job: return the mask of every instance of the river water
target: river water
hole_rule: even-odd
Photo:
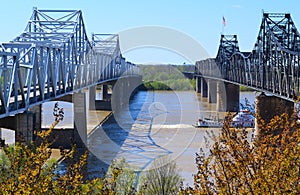
[[[195,154],[201,148],[206,148],[205,141],[206,131],[209,130],[216,134],[219,132],[219,128],[204,129],[192,127],[199,117],[209,117],[222,118],[226,114],[216,112],[216,104],[211,104],[207,103],[207,98],[203,98],[198,94],[193,91],[139,91],[130,102],[129,107],[114,115],[110,118],[101,126],[96,129],[88,138],[88,147],[91,153],[88,164],[88,169],[90,177],[100,177],[102,169],[106,170],[113,159],[125,158],[125,159],[133,169],[140,172],[148,169],[156,158],[168,155],[171,159],[175,161],[186,184],[193,185],[193,176],[196,172],[195,159]],[[246,97],[250,103],[254,103],[255,99],[255,92],[241,92],[240,98],[242,103]]]

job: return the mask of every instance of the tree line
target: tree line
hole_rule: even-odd
[[[143,77],[143,79],[144,89],[149,90],[194,90],[195,88],[195,80],[193,80],[189,79],[184,76],[183,72],[193,72],[194,70],[194,66],[192,65],[140,65],[140,71]]]

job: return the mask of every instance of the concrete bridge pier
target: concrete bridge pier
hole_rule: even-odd
[[[68,149],[72,148],[72,144],[75,144],[77,148],[85,148],[85,144],[87,143],[87,100],[87,94],[83,92],[77,92],[72,94],[64,96],[60,98],[56,99],[56,101],[63,101],[73,103],[73,119],[74,127],[72,128],[62,129],[58,128],[54,128],[52,133],[55,139],[54,143],[52,145],[53,148],[57,148],[62,147]]]
[[[27,145],[35,139],[34,131],[36,130],[40,130],[41,128],[41,105],[37,105],[32,107],[27,111],[26,112],[17,114],[13,116],[10,116],[0,119],[0,127],[10,129],[15,131],[15,142],[18,142],[27,144]]]
[[[217,90],[216,88],[217,94],[217,111],[225,112],[223,111],[230,112],[237,112],[239,111],[239,107],[240,101],[239,102],[240,96],[239,86],[234,84],[221,82],[217,82]]]
[[[90,100],[90,104],[94,104],[94,109],[99,110],[111,110],[111,94],[108,93],[108,84],[103,84],[101,85],[102,95],[102,100]],[[90,95],[94,95],[92,90],[92,92],[90,92]],[[93,109],[93,105],[91,108]]]
[[[141,77],[130,77],[126,78],[120,78],[115,84],[113,88],[112,99],[112,108],[113,112],[118,112],[129,106],[129,102],[131,98],[131,96],[135,94],[137,92],[138,88],[142,83],[142,81]]]
[[[110,100],[110,98],[111,98],[109,93],[108,92],[108,85],[107,84],[103,84],[102,87],[103,100]]]
[[[225,87],[224,82],[222,82],[218,81],[217,84],[217,95],[216,110],[220,112],[225,112],[227,109],[226,91]]]
[[[226,111],[233,112],[237,112],[239,111],[240,103],[240,89],[239,85],[237,85],[229,83],[223,83],[225,84],[226,96],[227,105],[226,106]]]
[[[208,102],[211,103],[217,103],[217,81],[215,80],[210,79],[208,80],[207,81],[207,87],[208,93],[207,91],[208,98]]]
[[[208,86],[206,80],[203,78],[201,78],[201,96],[204,97],[208,97]]]
[[[74,109],[74,136],[73,140],[76,145],[77,148],[85,148],[85,144],[87,143],[87,124],[86,101],[86,94],[84,93],[78,92],[80,93],[74,93],[72,99],[73,99]]]
[[[89,110],[95,110],[96,108],[95,104],[96,100],[96,86],[91,86],[91,88],[90,86],[88,90],[89,92],[89,107],[88,105]]]
[[[196,93],[201,93],[201,77],[196,77]]]
[[[32,140],[33,142],[34,134],[35,118],[35,114],[31,112],[26,112],[28,113],[21,113],[7,120],[6,122],[11,123],[15,124],[14,125],[13,129],[15,130],[15,142],[24,143],[28,145],[29,145]],[[12,118],[12,122],[11,120]]]
[[[123,108],[125,100],[124,99],[124,93],[126,93],[127,92],[123,89],[126,88],[126,84],[127,84],[125,79],[121,78],[120,79],[119,78],[115,84],[114,82],[113,88],[111,102],[111,107],[113,112],[118,112]]]
[[[10,129],[15,131],[15,142],[25,143],[26,144],[30,144],[30,142],[34,140],[35,120],[35,114],[31,112],[28,112],[24,113],[16,114],[15,116],[11,116],[4,118],[0,119],[0,127]]]
[[[279,116],[284,113],[287,113],[290,117],[294,112],[294,102],[290,101],[274,96],[269,96],[264,93],[261,93],[260,95],[256,97],[256,114],[262,119],[263,119],[266,124],[270,122],[270,121],[274,116],[279,115]],[[257,126],[258,121],[256,121],[255,127],[259,135],[259,133],[258,124]],[[274,132],[275,134],[281,132]]]

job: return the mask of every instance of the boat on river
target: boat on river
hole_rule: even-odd
[[[249,128],[253,128],[255,124],[255,118],[250,110],[246,109],[242,110],[240,110],[233,118],[231,124],[232,127],[237,127],[243,128],[241,127]]]
[[[219,127],[223,127],[223,122],[209,118],[205,118],[203,119],[199,119],[193,126],[197,128],[208,127],[215,127],[215,128]]]
[[[255,118],[251,111],[247,109],[242,109],[244,110],[241,110],[235,115],[230,123],[230,126],[236,128],[254,128],[255,124]],[[209,127],[220,128],[218,127],[223,127],[224,122],[221,120],[217,120],[209,118],[205,118],[203,119],[199,119],[193,126],[197,128]]]

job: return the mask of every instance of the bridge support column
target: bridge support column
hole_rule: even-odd
[[[137,92],[138,88],[142,83],[142,81],[141,77],[127,77],[125,78],[120,78],[116,83],[113,88],[112,99],[112,108],[113,112],[117,112],[124,109],[128,107],[131,96],[135,94]]]
[[[108,94],[108,85],[103,84],[101,87],[102,93],[102,99],[100,100],[95,100],[95,109],[98,110],[111,110],[111,96],[112,95]]]
[[[221,82],[217,82],[217,99],[217,105],[216,107],[217,111],[221,111],[222,112],[226,111],[231,112],[238,112],[239,110],[239,101],[240,97],[239,86],[233,84]]]
[[[29,110],[29,112],[35,114],[33,115],[34,117],[34,121],[33,119],[34,124],[33,125],[33,129],[34,131],[38,131],[41,130],[42,116],[42,105],[38,105],[31,107]],[[36,139],[36,135],[32,135],[35,137],[33,137],[34,141]]]
[[[277,115],[282,115],[280,114],[286,113],[290,116],[293,114],[294,110],[294,103],[290,101],[278,97],[272,96],[268,96],[263,93],[260,94],[260,95],[256,97],[256,113],[263,119],[266,124],[269,123],[272,118]],[[259,129],[257,129],[257,121],[256,123],[256,129],[258,130],[257,132],[259,133]],[[274,132],[275,134],[280,132]]]
[[[218,81],[217,84],[217,99],[216,110],[220,112],[225,112],[227,110],[226,91],[225,87],[224,82],[222,82]]]
[[[113,88],[112,103],[112,109],[114,112],[118,112],[128,105],[127,101],[128,103],[129,101],[128,94],[130,91],[129,87],[130,85],[130,78],[121,78],[114,84]]]
[[[34,131],[36,130],[40,130],[41,128],[41,105],[37,105],[30,108],[27,112],[18,114],[14,116],[11,116],[0,119],[0,127],[9,129],[14,130],[15,130],[15,142],[21,142],[27,144],[28,144],[35,139],[34,135]]]
[[[204,78],[201,78],[201,93],[202,97],[208,97],[208,88],[207,83]]]
[[[96,94],[96,86],[93,86],[89,88],[89,101],[88,99],[89,103],[89,110],[95,110],[96,108],[95,109]]]
[[[239,111],[240,101],[240,90],[239,85],[235,85],[230,83],[224,83],[225,85],[227,106],[226,104],[226,111],[233,112],[237,112]]]
[[[84,93],[75,93],[73,94],[74,114],[74,140],[73,140],[76,145],[77,148],[84,148],[86,143],[87,143],[87,124],[86,105],[86,94]]]
[[[217,82],[214,80],[210,79],[207,81],[208,95],[208,102],[211,103],[216,103],[217,101]]]
[[[201,93],[201,77],[196,77],[196,93]]]
[[[26,145],[30,144],[31,141],[33,141],[33,132],[35,124],[34,117],[34,113],[28,112],[27,113],[23,113],[19,114],[14,117],[15,119],[14,123],[15,127],[15,142],[20,142],[28,144]]]
[[[103,83],[102,88],[103,100],[109,99],[110,98],[108,92],[108,85],[104,85]]]
[[[119,112],[121,109],[122,102],[123,100],[122,98],[123,94],[124,84],[123,79],[118,79],[118,81],[113,85],[112,100],[111,98],[112,110],[114,112]]]

